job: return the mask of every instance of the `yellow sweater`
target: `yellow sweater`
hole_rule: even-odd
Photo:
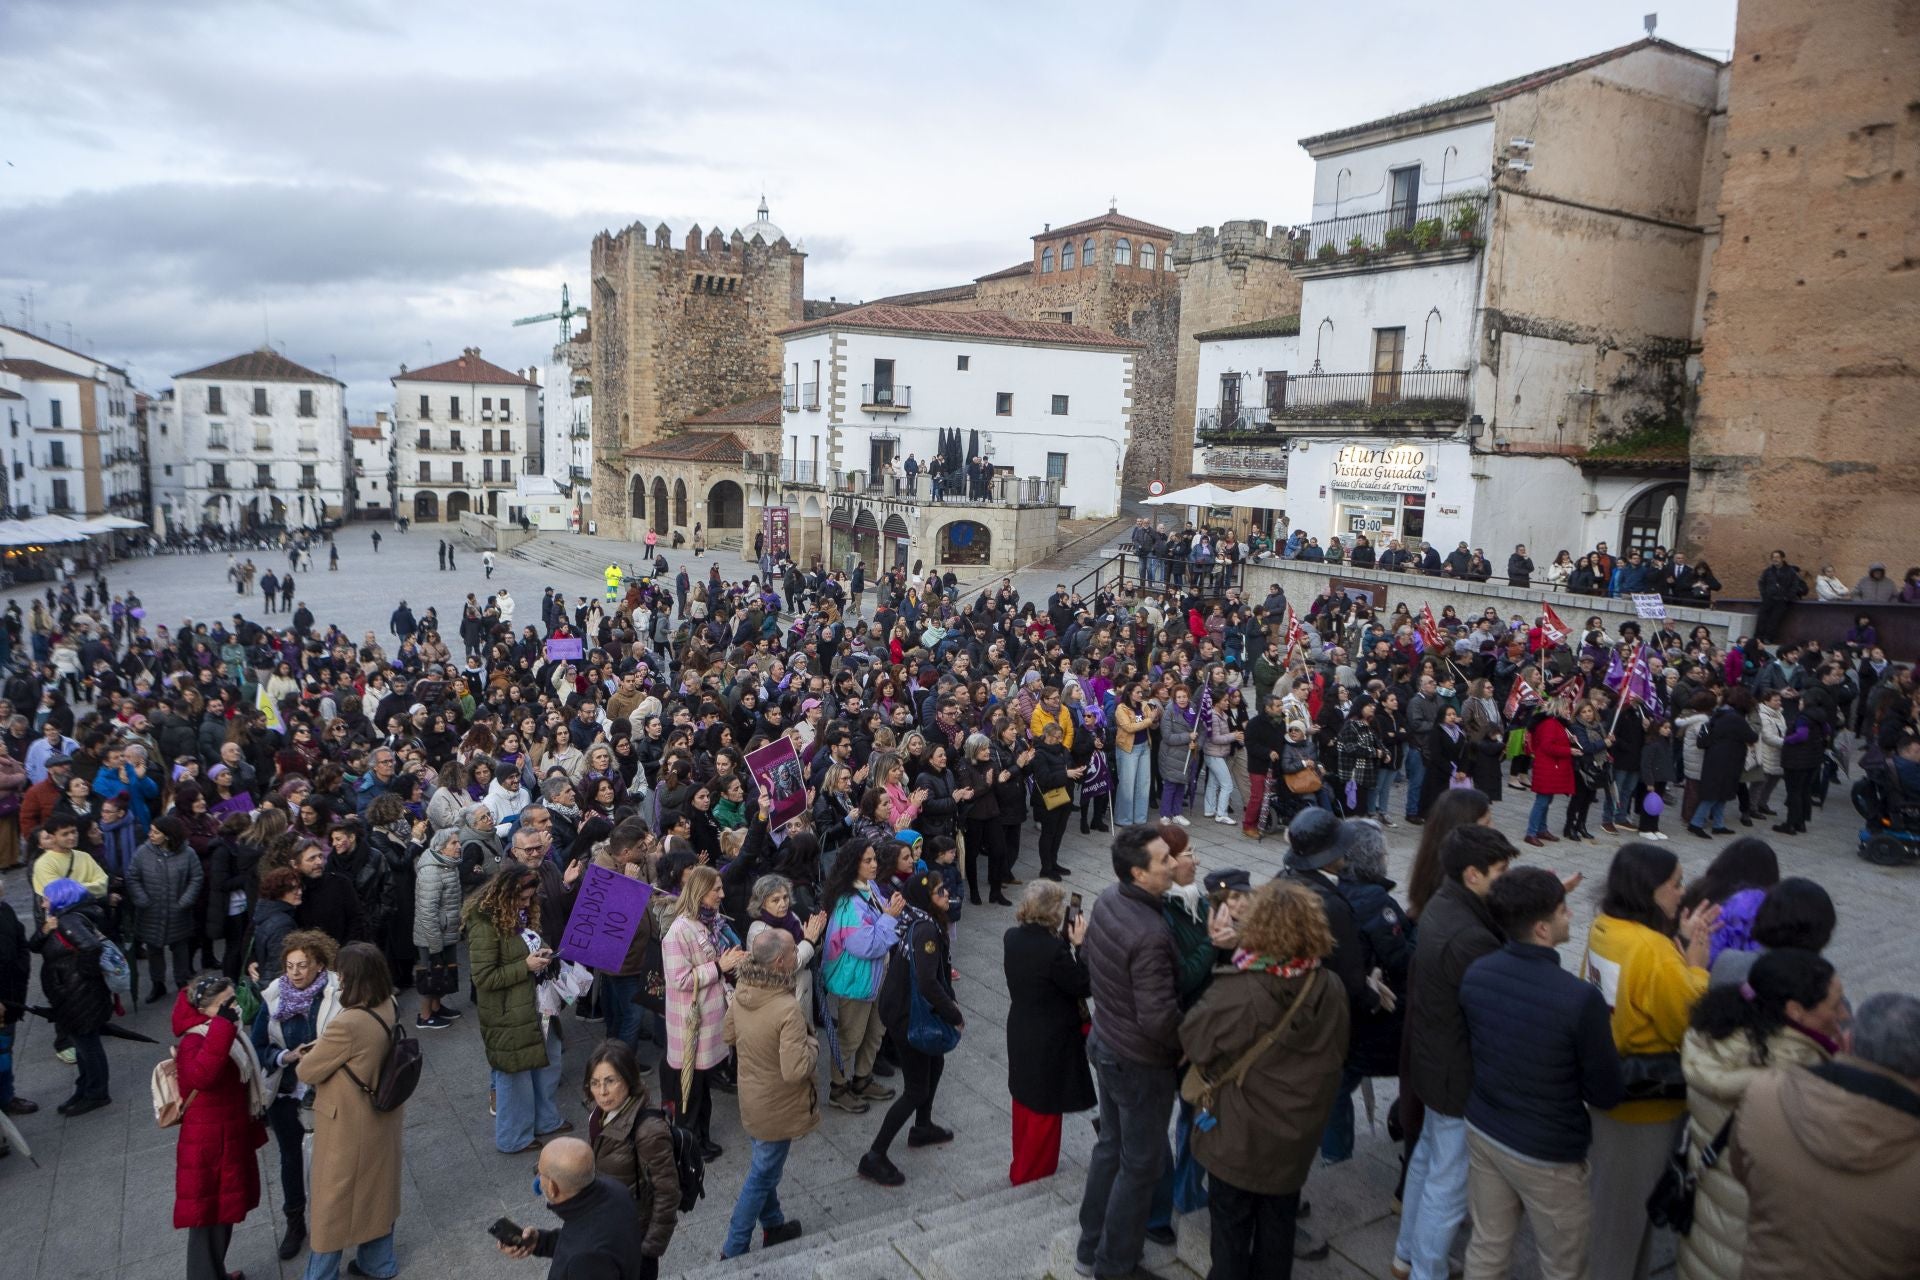
[[[1046,723],[1058,723],[1062,730],[1062,744],[1070,751],[1073,741],[1073,726],[1072,717],[1063,703],[1056,714],[1049,715],[1043,706],[1035,706],[1030,718],[1029,732],[1035,742],[1040,742]]]
[[[57,879],[68,878],[80,884],[96,900],[104,899],[108,891],[108,876],[104,869],[85,851],[75,848],[69,857],[53,851],[43,852],[34,860],[30,878],[33,891],[38,895],[44,893],[46,885]]]
[[[1591,927],[1581,973],[1602,992],[1611,1009],[1611,1027],[1617,1051],[1623,1055],[1678,1053],[1688,1028],[1692,1007],[1708,988],[1708,970],[1691,967],[1673,939],[1637,923],[1601,914]],[[1621,1123],[1664,1123],[1681,1117],[1687,1109],[1684,1100],[1627,1102],[1606,1113]]]

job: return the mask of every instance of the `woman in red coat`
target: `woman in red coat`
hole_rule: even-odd
[[[1573,796],[1575,789],[1575,775],[1566,699],[1558,698],[1551,702],[1538,716],[1529,732],[1527,751],[1533,759],[1532,782],[1534,798],[1524,843],[1537,847],[1559,839],[1550,832],[1550,809],[1554,796]]]
[[[238,1026],[233,982],[220,973],[201,974],[179,992],[172,1014],[172,1028],[180,1041],[175,1051],[180,1095],[186,1105],[180,1126],[176,1158],[175,1227],[189,1229],[188,1280],[232,1280],[224,1264],[233,1229],[260,1203],[261,1192],[256,1153],[267,1141],[263,1116],[268,1099],[253,1044]]]

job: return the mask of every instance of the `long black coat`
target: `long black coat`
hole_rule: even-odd
[[[1011,1097],[1029,1110],[1043,1114],[1064,1114],[1091,1109],[1097,1102],[1082,1033],[1082,1003],[1090,994],[1090,977],[1085,957],[1076,955],[1064,938],[1041,924],[1024,924],[1009,929],[1004,936],[1004,968],[1010,999],[1007,1021],[1008,1081]]]
[[[103,948],[101,909],[91,902],[84,902],[49,922],[47,928],[29,944],[42,955],[41,986],[51,1009],[56,1030],[68,1036],[97,1034],[113,1016],[113,997],[100,967]]]
[[[1706,739],[1699,782],[1699,796],[1702,801],[1711,802],[1732,800],[1736,795],[1749,746],[1758,741],[1758,734],[1746,718],[1731,708],[1717,708],[1706,724]]]

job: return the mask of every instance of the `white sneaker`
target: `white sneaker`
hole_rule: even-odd
[[[1216,815],[1214,822],[1226,825],[1232,825],[1236,822],[1233,817],[1227,814]]]
[[[1175,815],[1173,821],[1178,824],[1184,826],[1192,826],[1191,821],[1183,815]]]

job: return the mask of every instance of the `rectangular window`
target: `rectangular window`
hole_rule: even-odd
[[[1421,166],[1415,165],[1391,170],[1392,194],[1388,223],[1389,228],[1412,229],[1419,200]]]
[[[455,429],[449,432],[450,439],[450,443],[449,447],[454,450],[463,450],[462,434],[460,430]]]
[[[425,420],[430,420],[432,416],[430,406],[430,399],[428,395],[422,393],[419,397],[418,410],[418,417]]]
[[[1241,376],[1237,373],[1221,374],[1219,405],[1223,420],[1238,413],[1241,397]]]
[[[996,396],[996,416],[1010,416],[1013,412],[1013,393],[999,392]]]
[[[252,414],[263,416],[269,413],[267,391],[264,387],[255,387],[252,394]]]
[[[1400,373],[1403,366],[1406,332],[1404,327],[1374,329],[1374,346],[1372,402],[1376,404],[1390,403],[1398,399],[1400,394]]]
[[[17,481],[24,479],[24,464],[16,459],[13,464],[13,479]],[[168,473],[171,474],[171,466],[167,468]]]
[[[1265,374],[1266,392],[1266,407],[1271,411],[1284,410],[1286,398],[1287,372],[1283,371],[1269,371]]]
[[[451,478],[454,483],[462,483],[464,479],[464,470],[462,461],[455,460],[451,465]]]
[[[502,483],[511,483],[513,479],[512,474],[512,464],[510,459],[502,459],[500,467],[500,479]]]
[[[431,439],[431,430],[422,427],[418,432],[417,447],[421,450],[428,450],[432,448]]]
[[[312,464],[302,464],[301,484],[303,488],[317,488],[317,473],[316,466]]]
[[[314,395],[311,389],[301,389],[298,395],[298,415],[302,417],[315,417]]]
[[[460,398],[457,396],[451,396],[449,402],[449,414],[450,420],[456,421],[460,420],[461,414]]]
[[[173,475],[174,469],[172,464],[165,464],[163,469],[164,475],[171,477]]]
[[[64,442],[52,441],[49,447],[49,469],[61,469],[67,465],[64,453]]]
[[[227,488],[228,482],[225,463],[213,463],[211,467],[210,487],[219,488]]]
[[[1048,452],[1046,466],[1046,474],[1048,479],[1064,483],[1067,477],[1067,469],[1068,455],[1064,453]]]
[[[871,404],[892,404],[894,399],[894,382],[895,362],[891,359],[874,359],[872,393],[873,397]]]
[[[422,460],[419,464],[419,480],[423,483],[430,483],[432,479],[431,468],[431,462],[427,460]]]
[[[256,487],[268,488],[272,486],[273,482],[272,468],[270,464],[256,464]]]
[[[63,402],[57,398],[50,400],[50,425],[55,428],[63,427]]]
[[[503,396],[499,402],[498,416],[500,421],[511,421],[511,413],[508,400]]]
[[[1051,400],[1051,413],[1055,416],[1067,416],[1069,411],[1069,397],[1065,395],[1052,395]]]
[[[63,478],[57,478],[52,481],[52,510],[63,511],[70,509],[68,482]]]
[[[483,459],[483,482],[491,483],[493,479],[493,459]]]
[[[493,433],[491,429],[485,429],[482,434],[482,452],[490,452],[493,450]]]
[[[957,363],[956,367],[958,371],[968,371],[970,366],[970,356],[962,354],[957,356]]]
[[[483,419],[491,420],[493,405],[493,399],[490,397],[483,397],[481,401],[482,415]]]
[[[224,414],[222,388],[218,386],[210,386],[207,390],[207,414],[212,415],[220,415]]]

